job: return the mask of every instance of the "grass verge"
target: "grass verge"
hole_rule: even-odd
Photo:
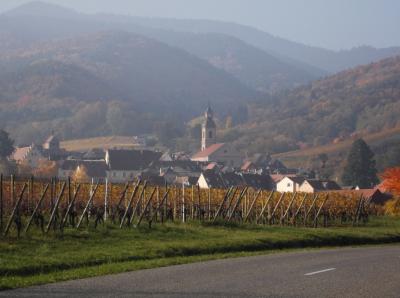
[[[366,226],[311,229],[307,228],[277,227],[265,227],[248,225],[230,226],[189,224],[183,225],[175,224],[157,225],[152,229],[144,228],[127,230],[121,230],[113,226],[106,226],[96,230],[90,228],[82,231],[67,230],[62,234],[44,236],[34,233],[19,240],[10,238],[0,240],[0,289],[2,290],[60,281],[178,264],[223,258],[261,254],[287,249],[392,243],[400,242],[400,220],[389,218],[373,218]]]

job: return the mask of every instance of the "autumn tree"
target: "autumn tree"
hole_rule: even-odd
[[[396,215],[396,216],[400,215],[400,167],[395,167],[397,168],[391,168],[386,170],[382,176],[384,180],[383,185],[383,187],[389,191],[393,192],[397,197],[396,197],[392,200],[388,201],[385,205],[385,210],[386,214],[391,215]]]
[[[361,188],[371,188],[379,182],[377,175],[376,163],[374,159],[374,154],[372,151],[363,139],[357,139],[353,144],[348,156],[346,165],[342,177],[343,184],[357,186]]]
[[[79,165],[75,171],[73,175],[73,180],[81,182],[85,182],[89,180],[90,180],[90,178],[88,174],[88,172],[85,166],[83,165]]]
[[[400,167],[395,167],[397,168],[391,168],[386,170],[382,176],[384,180],[383,184],[384,188],[395,193],[396,195],[400,196]]]

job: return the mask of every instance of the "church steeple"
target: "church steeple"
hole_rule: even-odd
[[[213,118],[214,116],[213,109],[212,111],[211,107],[209,103],[207,109],[205,112],[205,119],[202,125],[202,135],[201,150],[203,151],[210,146],[216,143],[216,125]]]

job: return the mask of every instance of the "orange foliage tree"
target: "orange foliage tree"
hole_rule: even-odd
[[[386,189],[394,193],[394,194],[398,197],[393,200],[388,201],[385,206],[385,208],[386,214],[391,215],[400,215],[400,167],[395,167],[397,168],[391,168],[386,170],[382,176],[384,180],[383,185]]]
[[[391,168],[386,170],[382,176],[384,180],[383,186],[390,191],[394,192],[396,195],[400,195],[400,167],[395,167],[397,168]]]

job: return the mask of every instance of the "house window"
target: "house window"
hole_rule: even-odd
[[[113,172],[113,177],[116,177],[116,172]]]
[[[291,183],[289,183],[288,182],[287,187],[291,187]]]
[[[213,136],[213,135],[212,131],[209,131],[209,138],[212,138]]]
[[[123,178],[127,177],[126,176],[126,173],[124,171],[123,173]]]

